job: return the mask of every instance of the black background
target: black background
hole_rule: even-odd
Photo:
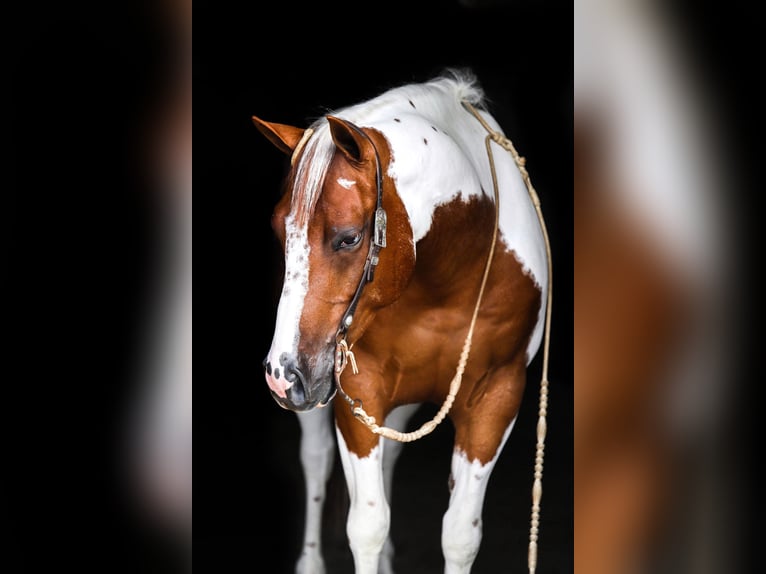
[[[546,450],[539,572],[570,572],[572,563],[572,250],[572,7],[561,1],[396,2],[383,5],[356,3],[197,3],[194,29],[196,313],[196,563],[202,572],[289,572],[299,551],[303,492],[297,456],[298,423],[270,400],[260,366],[270,342],[278,286],[277,251],[267,223],[287,161],[251,126],[250,115],[302,126],[329,108],[351,104],[404,82],[425,80],[448,66],[471,66],[483,83],[495,115],[524,157],[542,202],[554,249],[554,295],[549,430]],[[0,387],[0,519],[3,572],[49,572],[53,566],[87,572],[182,572],[174,543],[136,516],[135,501],[125,492],[119,450],[159,271],[164,269],[166,213],[145,163],[144,135],[174,78],[171,33],[151,2],[63,5],[44,2],[7,10],[1,23],[10,80],[4,168],[11,191],[2,195],[3,291],[2,383]],[[726,126],[743,206],[761,199],[752,167],[761,160],[763,113],[753,67],[762,43],[744,3],[729,3],[725,12],[695,3],[673,2],[710,79]],[[396,480],[391,526],[402,572],[440,572],[439,525],[446,500],[451,430],[444,424],[433,435],[404,449]],[[532,365],[522,412],[490,483],[485,509],[485,536],[475,572],[525,572],[539,358]],[[748,311],[741,368],[732,378],[761,381],[759,338],[758,273],[742,278],[743,295],[732,311]],[[345,491],[336,473],[329,492],[326,543],[332,573],[350,571],[344,536]],[[759,454],[757,411],[748,386],[741,387],[733,456],[739,463]],[[747,471],[734,502],[750,500],[742,519],[758,526],[757,466]],[[741,232],[744,261],[758,263],[757,209],[744,209]],[[759,545],[754,528],[745,530],[743,557]]]
[[[159,288],[168,262],[167,227],[171,218],[152,167],[150,143],[178,74],[175,30],[160,3],[81,3],[74,5],[42,2],[7,6],[2,16],[4,85],[5,137],[11,142],[3,172],[11,178],[2,195],[3,247],[2,349],[0,499],[0,571],[11,573],[56,571],[169,573],[180,571],[179,547],[174,534],[141,509],[126,451],[128,430],[143,374],[141,365]]]

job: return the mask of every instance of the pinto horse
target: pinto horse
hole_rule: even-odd
[[[277,404],[298,413],[302,428],[301,458],[307,478],[306,537],[297,572],[324,571],[319,534],[321,506],[335,451],[329,404],[333,406],[336,438],[349,495],[347,534],[357,574],[391,572],[390,500],[393,466],[402,443],[427,434],[441,419],[432,421],[415,436],[378,425],[377,420],[402,430],[417,406],[425,402],[440,404],[454,426],[454,447],[449,478],[450,500],[442,521],[442,546],[446,573],[469,573],[482,539],[482,506],[489,478],[516,420],[525,387],[527,368],[539,349],[545,329],[549,277],[547,235],[522,165],[507,152],[491,153],[502,130],[485,108],[483,92],[474,75],[450,72],[423,83],[397,86],[371,99],[321,117],[307,129],[252,118],[261,133],[292,158],[282,197],[273,211],[272,226],[285,252],[284,280],[271,347],[264,362],[267,383]]]

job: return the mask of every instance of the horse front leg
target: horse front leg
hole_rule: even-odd
[[[322,518],[327,484],[333,467],[335,450],[332,418],[333,414],[331,406],[298,413],[297,415],[301,430],[300,445],[300,458],[304,475],[306,497],[303,547],[295,568],[296,574],[326,574],[322,551]]]
[[[457,440],[451,462],[450,487],[450,499],[448,509],[442,518],[442,548],[445,561],[445,574],[469,574],[479,550],[482,538],[482,516],[484,500],[488,483],[498,457],[515,423],[515,417],[497,439],[494,455],[488,460],[476,457]],[[458,439],[461,434],[458,429]]]
[[[393,479],[395,466],[403,447],[404,443],[393,440],[385,440],[384,444],[383,457],[383,467],[384,489],[387,502],[390,507],[392,503]],[[389,414],[386,420],[386,426],[405,432],[409,421],[420,406],[420,403],[398,406]],[[394,546],[389,532],[383,548],[379,564],[379,574],[393,574]]]
[[[383,472],[383,438],[378,438],[351,416],[350,424],[360,428],[349,429],[347,424],[343,430],[339,424],[337,428],[338,447],[348,489],[350,505],[347,520],[347,535],[355,566],[355,574],[377,574],[381,552],[388,536],[390,525],[390,508],[386,499]]]

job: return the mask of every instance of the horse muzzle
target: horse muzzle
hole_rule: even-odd
[[[268,359],[264,361],[265,377],[273,398],[281,406],[286,409],[298,412],[307,411],[317,407],[322,407],[328,404],[336,392],[331,369],[329,375],[318,376],[307,368],[302,366],[297,359],[283,355],[280,359],[278,366],[272,365]]]

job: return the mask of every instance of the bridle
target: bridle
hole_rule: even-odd
[[[336,336],[336,344],[340,345],[342,340],[344,344],[347,333],[353,321],[355,311],[365,286],[373,280],[375,269],[379,262],[379,251],[386,246],[386,232],[387,218],[386,213],[382,205],[383,185],[380,156],[377,148],[369,135],[352,123],[345,121],[345,124],[367,140],[371,145],[375,155],[377,204],[373,219],[373,233],[369,244],[369,248],[359,283],[348,307],[342,316]]]
[[[387,215],[382,205],[383,191],[383,182],[380,157],[378,150],[371,138],[362,129],[350,122],[344,120],[345,125],[352,129],[368,141],[374,151],[376,175],[376,207],[373,217],[373,232],[370,239],[368,252],[357,288],[346,310],[343,314],[336,335],[336,345],[334,363],[335,382],[338,393],[348,402],[352,409],[356,406],[361,406],[361,401],[352,399],[343,389],[340,383],[340,375],[349,361],[352,366],[352,373],[357,374],[358,370],[353,353],[346,340],[348,330],[353,322],[355,312],[365,286],[373,281],[375,269],[379,262],[379,251],[386,246],[386,237]]]
[[[347,308],[343,314],[338,328],[336,332],[336,345],[334,370],[337,390],[352,407],[361,405],[361,401],[351,399],[343,390],[340,384],[340,374],[345,368],[350,361],[355,375],[358,371],[354,356],[346,340],[348,330],[353,322],[355,312],[365,286],[373,280],[375,269],[379,262],[379,251],[386,246],[386,237],[387,215],[382,205],[383,193],[383,180],[380,155],[376,145],[367,133],[350,121],[340,119],[346,126],[368,141],[374,151],[376,178],[376,207],[373,217],[373,230],[367,255],[359,282],[354,294]],[[308,128],[294,149],[291,158],[291,165],[295,164],[301,151],[314,132],[313,128]]]

